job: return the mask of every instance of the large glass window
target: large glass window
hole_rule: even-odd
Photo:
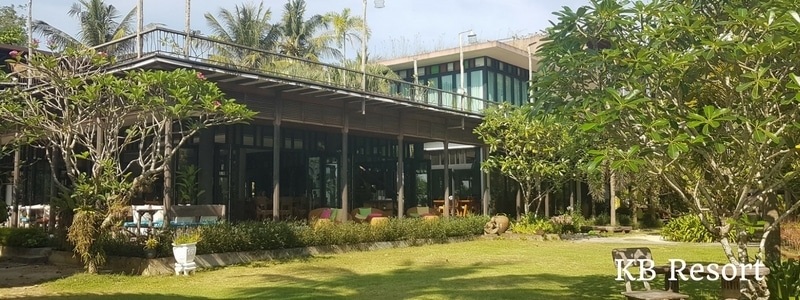
[[[497,75],[496,73],[496,82],[497,98],[497,102],[502,102],[506,101],[503,89],[504,85],[503,84],[503,75],[498,73]]]
[[[430,89],[428,89],[428,95],[427,100],[429,104],[431,104],[438,105],[439,101],[439,95],[438,91]],[[427,80],[426,85],[432,88],[437,88],[439,87],[438,82],[438,78],[432,78]]]
[[[442,81],[441,89],[447,91],[454,92],[455,88],[452,75],[445,75],[441,77],[441,83]],[[449,93],[444,93],[443,96],[443,105],[453,107],[453,95]]]
[[[513,103],[520,105],[522,104],[522,99],[521,94],[519,88],[519,79],[515,78],[513,78],[513,83],[512,85],[514,97],[513,99]]]
[[[514,103],[514,99],[512,87],[512,79],[509,75],[504,75],[505,79],[504,81],[505,85],[504,92],[505,98],[504,96],[504,101],[512,103]]]
[[[484,89],[483,70],[478,70],[476,71],[471,71],[469,74],[470,78],[469,95],[473,97],[483,99],[484,97]],[[483,110],[483,102],[479,101],[471,100],[468,108],[472,111],[478,112]]]

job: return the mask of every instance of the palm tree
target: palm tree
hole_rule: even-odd
[[[133,23],[135,20],[135,8],[133,9],[119,21],[117,21],[121,16],[118,10],[112,5],[107,5],[101,0],[80,0],[76,3],[73,3],[68,13],[69,16],[77,18],[79,20],[81,28],[76,38],[70,35],[44,21],[36,20],[33,25],[33,30],[47,38],[49,43],[59,47],[95,46],[112,41],[133,33]]]
[[[352,45],[356,42],[360,43],[363,39],[361,35],[363,33],[365,24],[361,17],[352,16],[350,8],[344,8],[341,13],[331,12],[325,15],[326,21],[330,23],[333,29],[333,33],[336,37],[336,41],[342,52],[342,66],[346,66],[346,45],[349,39],[350,44]]]
[[[204,14],[206,21],[212,33],[212,38],[230,43],[259,49],[267,51],[274,51],[277,38],[279,34],[278,29],[270,23],[271,13],[269,9],[264,10],[263,2],[258,5],[251,3],[235,6],[233,11],[221,8],[216,17],[209,13]],[[217,61],[232,63],[239,65],[252,66],[258,65],[264,57],[261,53],[247,50],[239,47],[217,47],[217,53],[214,57]]]
[[[278,45],[278,50],[283,54],[318,61],[320,57],[327,56],[337,58],[341,55],[337,49],[328,46],[334,37],[332,32],[322,32],[318,34],[319,29],[326,29],[328,25],[324,17],[320,15],[315,15],[306,20],[304,18],[306,7],[304,0],[289,0],[284,6],[284,12],[280,26],[280,32],[281,36]]]

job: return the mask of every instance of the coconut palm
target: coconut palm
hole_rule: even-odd
[[[42,20],[36,20],[33,24],[33,30],[47,38],[49,43],[59,47],[95,46],[112,41],[133,33],[133,23],[135,20],[135,8],[126,14],[121,20],[117,21],[121,16],[120,12],[112,5],[107,5],[101,0],[79,0],[79,2],[73,3],[68,13],[69,16],[77,18],[80,23],[80,29],[76,38],[70,35]]]
[[[353,16],[352,17],[350,8],[344,8],[341,13],[331,12],[325,15],[325,19],[331,26],[336,37],[336,42],[341,49],[342,57],[342,66],[346,66],[346,48],[348,40],[352,46],[356,42],[360,43],[363,39],[362,37],[365,24],[361,17]]]
[[[304,15],[306,10],[306,5],[304,0],[289,0],[284,6],[284,13],[280,25],[280,38],[278,42],[278,50],[283,54],[307,59],[317,61],[322,57],[330,57],[338,59],[341,55],[338,50],[329,46],[334,39],[333,33],[329,31],[321,32],[322,30],[327,29],[328,25],[324,17],[320,15],[313,15],[308,19],[304,19]]]
[[[221,8],[216,17],[209,12],[204,15],[206,22],[212,33],[212,38],[230,43],[259,49],[267,51],[274,51],[279,29],[270,23],[271,15],[270,9],[264,10],[263,2],[257,5],[250,3],[235,6],[233,11]],[[247,50],[240,47],[217,47],[214,59],[218,61],[248,66],[256,66],[264,59],[264,55],[259,52]]]

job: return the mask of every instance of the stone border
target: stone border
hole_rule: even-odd
[[[42,248],[25,248],[4,246],[0,246],[0,257],[7,257],[12,258],[16,257],[37,256],[49,256],[51,253],[51,248],[44,247]]]
[[[349,245],[339,245],[317,246],[298,248],[243,252],[234,252],[197,255],[194,260],[199,268],[211,268],[242,264],[258,261],[267,261],[279,259],[287,259],[310,256],[362,251],[371,251],[384,249],[401,248],[416,246],[472,241],[478,238],[478,236],[468,236],[464,237],[453,237],[443,240],[431,239],[366,243]],[[115,273],[122,273],[132,275],[149,275],[174,274],[174,265],[175,261],[173,257],[166,257],[150,259],[135,257],[124,257],[108,256],[102,269]],[[65,264],[82,266],[79,260],[73,256],[72,252],[62,251],[52,251],[49,262],[53,264]]]

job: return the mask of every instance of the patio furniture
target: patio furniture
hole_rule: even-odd
[[[194,226],[215,224],[225,219],[225,205],[186,205],[184,206],[171,206],[169,210],[170,217],[175,218],[170,223],[171,226]]]
[[[368,207],[363,207],[361,208],[356,208],[351,211],[351,215],[354,221],[363,223],[364,222],[370,222],[371,219],[375,217],[385,217],[386,215],[382,210],[374,208]]]
[[[631,284],[630,279],[626,276],[622,276],[625,281],[625,285],[626,291],[621,293],[629,300],[639,300],[686,299],[690,296],[670,290],[651,290],[649,283],[646,281],[642,281],[645,290],[633,290]],[[652,263],[652,254],[649,248],[643,247],[641,248],[620,248],[612,250],[612,256],[615,267],[623,266],[627,266],[630,260],[634,261],[632,264],[635,268],[640,266],[640,259],[649,259]]]
[[[435,216],[437,212],[433,209],[429,207],[425,206],[421,206],[419,207],[413,207],[409,208],[406,212],[406,216],[416,218],[427,216]]]
[[[325,222],[332,222],[336,223],[341,213],[341,209],[337,208],[332,208],[324,207],[322,208],[318,208],[313,210],[309,212],[308,217],[308,222],[313,225],[317,223],[322,220],[326,220]]]

